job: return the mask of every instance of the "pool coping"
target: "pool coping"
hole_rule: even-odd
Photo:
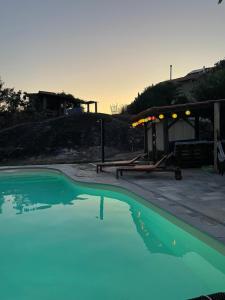
[[[8,166],[0,167],[0,171],[27,170],[40,170],[57,171],[76,183],[93,188],[99,187],[103,189],[110,190],[121,193],[121,192],[133,197],[137,200],[149,205],[151,209],[152,209],[178,226],[186,230],[224,255],[225,255],[225,225],[218,220],[212,219],[215,222],[213,226],[206,222],[202,222],[201,217],[205,218],[207,220],[208,217],[202,213],[199,217],[193,216],[193,217],[186,213],[187,208],[183,205],[179,205],[179,209],[163,198],[163,201],[155,200],[153,191],[146,190],[139,186],[123,179],[119,180],[109,180],[109,178],[103,180],[97,177],[93,178],[85,177],[80,177],[76,171],[76,165],[59,164],[61,165],[39,165],[17,166]],[[190,207],[188,207],[189,211]]]

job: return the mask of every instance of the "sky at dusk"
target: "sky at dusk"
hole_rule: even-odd
[[[191,70],[213,65],[217,61],[225,57],[225,2],[217,6],[217,0],[0,0],[0,76],[7,86],[29,92],[35,92],[40,90],[71,93],[80,98],[98,100],[100,112],[110,112],[110,104],[114,103],[123,104],[128,104],[147,86],[169,78],[169,65],[174,64],[174,77],[184,76]]]

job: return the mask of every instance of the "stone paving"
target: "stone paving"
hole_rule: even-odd
[[[115,172],[115,168],[107,168],[104,172],[97,174],[93,164],[70,165],[66,164],[54,165],[32,166],[29,168],[50,168],[59,170],[63,172],[68,176],[77,181],[84,182],[106,184],[112,185],[124,188],[135,193],[155,205],[168,211],[187,223],[207,233],[225,244],[225,177],[220,176],[209,170],[193,169],[183,170],[183,181],[175,181],[173,173],[146,173],[144,174],[136,173],[128,174],[126,172],[122,178],[116,180]]]

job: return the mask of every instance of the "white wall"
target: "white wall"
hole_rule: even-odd
[[[184,140],[194,139],[195,137],[195,129],[186,122],[184,120],[180,120],[172,126],[169,130],[169,141]],[[192,121],[193,126],[194,125],[194,121]]]
[[[179,120],[173,125],[169,128],[169,142],[179,140],[185,140],[194,139],[195,137],[195,131],[193,127],[183,120]],[[158,122],[160,123],[156,123],[156,133],[157,137],[156,142],[157,150],[162,151],[164,151],[164,135],[163,122]],[[148,128],[148,145],[149,151],[152,151],[152,130],[150,125]],[[193,125],[194,125],[194,121],[191,121]]]

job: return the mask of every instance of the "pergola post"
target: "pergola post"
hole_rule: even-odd
[[[148,154],[148,124],[146,123],[144,123],[144,153],[147,154]]]
[[[97,113],[97,102],[95,102],[95,113]]]
[[[87,104],[87,113],[91,112],[90,111],[90,106],[88,102]]]
[[[163,128],[164,144],[164,149],[165,153],[168,153],[169,151],[169,136],[168,125],[168,121],[169,120],[165,119],[163,121]]]
[[[101,160],[103,164],[105,161],[105,131],[104,120],[102,119],[100,120],[101,128]]]
[[[218,170],[217,157],[217,145],[218,139],[220,136],[220,104],[219,102],[215,102],[214,105],[214,168],[216,172]]]
[[[200,136],[199,123],[199,115],[196,115],[195,118],[195,139],[198,140],[199,140]]]
[[[153,121],[152,126],[152,154],[153,162],[156,162],[157,156],[156,158],[157,154],[156,141],[156,125]]]

